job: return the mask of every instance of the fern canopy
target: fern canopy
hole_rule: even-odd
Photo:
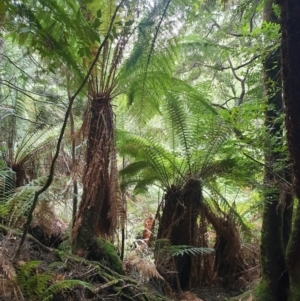
[[[171,187],[171,185],[183,185],[188,177],[195,177],[198,179],[203,179],[210,176],[215,172],[221,172],[220,167],[222,162],[225,158],[217,158],[216,154],[226,142],[229,136],[230,131],[214,109],[209,106],[204,96],[198,93],[195,95],[194,91],[187,88],[180,93],[168,92],[161,104],[160,109],[163,116],[162,125],[164,130],[160,137],[146,133],[139,135],[123,130],[117,130],[117,141],[118,149],[121,155],[127,155],[133,158],[133,163],[130,164],[120,172],[124,185],[131,183],[136,182],[138,186],[142,186],[141,181],[146,185],[155,182],[163,188]]]

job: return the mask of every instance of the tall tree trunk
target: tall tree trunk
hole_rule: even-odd
[[[76,167],[76,139],[74,136],[75,131],[74,126],[74,121],[73,110],[71,110],[70,113],[70,128],[72,144],[72,164],[73,172]],[[78,201],[78,186],[76,178],[76,175],[73,176],[75,177],[73,180],[73,196],[72,220],[72,225],[74,225],[77,211]]]
[[[284,98],[286,113],[286,123],[288,147],[291,159],[292,167],[294,175],[294,192],[299,201],[300,199],[300,117],[300,39],[300,24],[299,20],[300,12],[300,0],[280,0],[281,10],[281,28],[282,32],[281,49],[282,71]],[[290,280],[290,288],[289,301],[300,301],[300,259],[299,255],[300,245],[300,203],[298,202],[295,219],[291,236],[288,244],[286,258],[287,268]]]
[[[265,152],[265,162],[266,166],[264,174],[264,202],[263,221],[261,233],[261,254],[262,278],[257,290],[257,299],[263,301],[283,301],[287,300],[288,281],[285,264],[285,245],[283,239],[283,229],[288,232],[288,216],[286,210],[285,219],[285,223],[283,224],[284,201],[280,199],[285,196],[287,190],[283,189],[282,185],[278,185],[279,181],[277,174],[284,178],[285,174],[283,168],[276,168],[276,164],[282,157],[281,150],[283,142],[283,138],[282,123],[280,117],[283,112],[283,103],[281,89],[280,60],[280,55],[279,50],[268,54],[264,61],[264,85],[267,102],[267,107],[265,113],[265,127],[267,131],[267,140]],[[266,2],[263,13],[263,18],[265,22],[279,23],[274,13],[273,8],[274,1],[270,0]]]
[[[71,107],[70,114],[70,132],[72,147],[71,145],[72,163],[72,167],[73,173],[76,166],[76,146],[75,127],[73,111]],[[73,225],[74,227],[77,210],[78,202],[78,184],[76,179],[76,175],[74,175],[73,184],[73,195],[72,200],[73,198],[72,215],[72,227]],[[68,73],[67,74],[66,78],[67,80],[67,92],[69,101],[70,103],[72,95],[71,97],[70,82],[70,77]]]
[[[86,169],[83,178],[83,192],[82,199],[73,229],[73,235],[72,235],[74,250],[81,253],[86,251],[95,236],[108,234],[111,227],[111,222],[108,216],[110,205],[110,162],[112,153],[112,149],[114,145],[114,131],[113,112],[110,103],[110,99],[101,96],[92,100],[91,107],[91,114],[87,145]]]

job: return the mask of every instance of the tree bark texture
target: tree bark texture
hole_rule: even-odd
[[[284,99],[286,113],[285,118],[287,133],[288,146],[294,175],[294,191],[296,196],[300,201],[300,112],[300,26],[300,0],[280,0],[279,3],[281,7],[281,28],[282,32],[281,49],[282,71]],[[289,301],[293,301],[300,300],[300,258],[299,254],[300,248],[300,207],[298,202],[294,224],[292,232],[287,249],[286,260],[290,281],[290,286]]]
[[[201,238],[198,220],[200,216],[201,205],[202,201],[202,194],[200,181],[196,180],[189,180],[184,187],[178,187],[172,186],[165,195],[165,204],[158,230],[157,239],[167,239],[172,246],[189,246],[200,247],[200,242]],[[201,282],[201,262],[201,255],[196,255],[192,256],[186,253],[182,255],[171,257],[167,262],[163,254],[159,254],[160,250],[156,250],[156,264],[159,271],[166,279],[171,286],[176,289],[188,289],[192,287],[197,287]],[[174,274],[168,272],[175,269]]]
[[[267,101],[267,105],[265,113],[266,143],[265,150],[265,161],[266,167],[264,173],[264,188],[263,195],[264,199],[263,220],[261,234],[261,256],[262,276],[261,281],[256,290],[256,298],[261,301],[283,301],[287,300],[288,281],[285,264],[285,245],[283,239],[284,231],[289,232],[289,215],[285,212],[285,220],[283,217],[285,206],[283,198],[288,194],[280,183],[276,173],[285,178],[284,167],[276,167],[276,163],[285,156],[281,151],[283,143],[283,123],[280,118],[283,112],[283,102],[281,89],[280,58],[279,48],[278,50],[268,53],[263,63],[264,71],[264,87]],[[274,0],[270,0],[266,2],[263,12],[263,18],[265,22],[269,22],[278,23],[278,19],[275,15],[273,9]],[[286,232],[285,236],[286,240],[288,236]]]
[[[92,100],[90,123],[88,135],[86,165],[86,169],[83,178],[83,189],[82,200],[77,215],[73,229],[73,233],[72,237],[74,249],[83,251],[87,249],[94,236],[109,234],[111,221],[108,215],[110,208],[110,162],[112,150],[114,143],[114,129],[113,114],[109,99],[100,97]]]

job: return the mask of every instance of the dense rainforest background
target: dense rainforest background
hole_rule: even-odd
[[[117,0],[1,0],[0,8],[0,300],[197,300],[300,301],[300,117],[300,3],[296,0]]]

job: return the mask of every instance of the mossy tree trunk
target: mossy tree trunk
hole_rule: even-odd
[[[95,236],[104,235],[108,235],[111,227],[111,221],[108,216],[110,205],[110,162],[114,141],[114,129],[113,114],[109,99],[101,96],[92,100],[91,105],[91,115],[89,123],[89,128],[87,146],[86,169],[83,178],[83,189],[82,200],[77,214],[72,233],[73,247],[74,251],[80,254],[85,253],[88,249],[90,244]]]
[[[294,175],[294,190],[296,197],[300,200],[300,119],[300,55],[300,24],[299,20],[300,12],[300,0],[281,0],[279,3],[281,7],[281,28],[282,32],[281,49],[282,71],[283,83],[284,99],[286,115],[285,119],[286,123],[288,147],[291,159],[292,167]],[[300,300],[300,259],[299,255],[300,245],[300,203],[298,203],[294,224],[290,239],[288,244],[286,256],[287,269],[289,274],[290,284],[289,297],[289,301],[295,301]]]
[[[265,301],[283,301],[287,300],[288,283],[288,276],[286,272],[285,261],[285,249],[289,234],[291,206],[287,206],[285,210],[285,198],[290,202],[291,196],[288,191],[288,189],[284,189],[284,184],[279,185],[280,181],[279,176],[285,179],[285,166],[279,166],[280,159],[284,159],[284,155],[281,150],[283,145],[283,123],[280,117],[283,113],[283,102],[281,89],[280,56],[279,50],[270,52],[264,60],[264,85],[267,102],[265,114],[266,141],[265,152],[265,162],[266,166],[264,174],[264,188],[263,195],[264,199],[263,220],[261,235],[261,253],[262,279],[256,291],[258,300]],[[268,0],[265,5],[263,13],[263,18],[265,22],[278,23],[278,19],[275,15],[273,9],[274,0]]]

